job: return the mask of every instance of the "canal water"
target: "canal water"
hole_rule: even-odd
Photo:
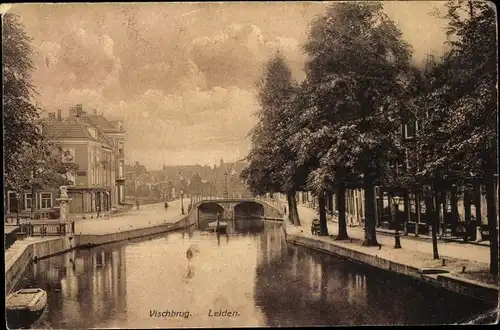
[[[34,328],[124,328],[191,327],[282,326],[415,324],[435,324],[454,323],[490,308],[484,303],[379,271],[374,270],[322,253],[285,243],[282,225],[278,222],[254,220],[237,220],[229,223],[228,233],[220,235],[199,231],[194,227],[189,230],[168,233],[141,241],[132,241],[75,251],[40,261],[29,268],[18,287],[40,287],[48,291],[48,306]]]

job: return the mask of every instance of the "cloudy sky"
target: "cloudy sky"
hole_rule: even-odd
[[[244,158],[251,146],[246,135],[256,121],[254,114],[258,109],[255,97],[255,84],[261,74],[263,63],[277,50],[281,50],[298,80],[304,77],[302,69],[305,58],[301,48],[307,37],[311,20],[325,12],[328,2],[273,2],[265,3],[250,2],[244,3],[50,4],[26,4],[13,6],[7,9],[20,15],[36,51],[34,81],[39,90],[38,103],[49,112],[60,108],[67,113],[70,106],[80,103],[86,108],[93,108],[111,118],[124,118],[127,127],[126,142],[127,161],[139,161],[151,169],[160,168],[162,164],[215,164],[221,157],[228,161]],[[443,2],[394,2],[384,3],[385,12],[395,21],[415,51],[414,60],[421,63],[427,53],[441,54],[444,38],[444,22],[428,14],[436,7],[442,8]]]

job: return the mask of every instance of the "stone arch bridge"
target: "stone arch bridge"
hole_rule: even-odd
[[[257,219],[282,220],[283,215],[279,203],[273,200],[256,198],[244,198],[240,199],[234,198],[222,198],[210,197],[192,196],[192,207],[197,209],[197,218],[215,218],[218,213],[221,214],[221,219]]]

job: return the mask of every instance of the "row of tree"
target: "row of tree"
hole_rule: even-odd
[[[258,114],[258,122],[251,133],[252,147],[248,157],[250,164],[241,174],[254,193],[281,192],[287,194],[291,221],[300,225],[295,200],[295,191],[312,190],[318,197],[321,234],[327,235],[325,196],[335,192],[339,211],[339,239],[348,239],[345,215],[345,192],[348,187],[362,187],[365,192],[365,246],[377,246],[375,186],[402,188],[406,196],[410,190],[431,204],[427,211],[434,214],[433,233],[434,257],[438,259],[436,234],[439,218],[439,197],[445,193],[443,187],[468,187],[472,179],[486,186],[487,210],[491,247],[491,271],[498,274],[498,236],[495,188],[497,168],[497,124],[496,86],[497,66],[495,12],[487,2],[449,2],[443,18],[448,20],[448,32],[453,40],[442,59],[420,69],[411,64],[412,47],[403,40],[400,31],[384,12],[382,4],[377,2],[335,3],[313,23],[304,49],[308,57],[305,67],[307,76],[301,84],[294,81],[283,56],[279,53],[267,63],[264,76],[259,86],[259,98],[261,110]],[[419,127],[410,153],[401,136],[401,126],[416,121]],[[403,158],[407,164],[396,177],[393,170]]]
[[[67,159],[70,155],[64,155],[62,149],[56,144],[51,141],[41,128],[40,116],[41,110],[36,104],[35,97],[37,92],[32,80],[32,73],[34,69],[32,58],[35,55],[31,44],[31,38],[26,34],[18,16],[11,13],[2,14],[3,34],[2,38],[3,88],[3,105],[2,109],[3,121],[4,173],[4,197],[7,191],[21,192],[29,189],[34,197],[36,190],[44,188],[54,188],[71,183],[68,173],[74,172],[78,167],[74,162],[63,162],[63,155]],[[36,203],[33,202],[31,212],[33,217],[35,211]]]

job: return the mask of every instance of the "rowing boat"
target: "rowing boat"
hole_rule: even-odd
[[[6,299],[6,310],[7,322],[10,328],[16,328],[29,326],[37,320],[43,312],[47,303],[47,292],[39,288],[31,288],[29,289],[21,289],[9,295]]]

